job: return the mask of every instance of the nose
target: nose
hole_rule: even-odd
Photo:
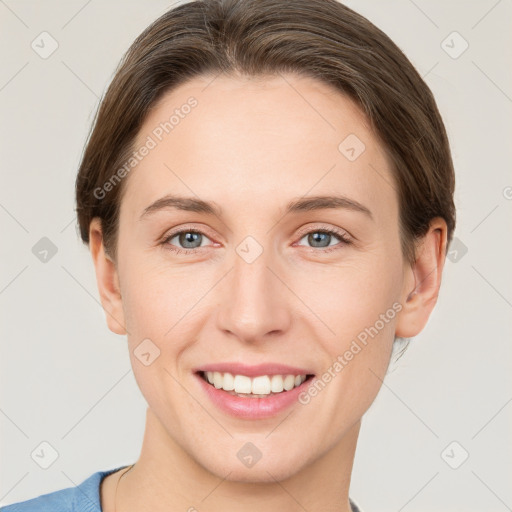
[[[290,326],[291,314],[289,307],[290,293],[279,275],[278,268],[264,250],[254,261],[248,262],[238,254],[234,255],[233,267],[223,281],[219,309],[217,318],[218,326],[222,331],[238,338],[241,342],[254,344],[285,333]]]

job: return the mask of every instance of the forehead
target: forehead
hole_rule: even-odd
[[[133,215],[139,215],[148,204],[168,193],[197,197],[226,205],[225,210],[242,208],[281,209],[290,199],[310,195],[344,194],[364,204],[370,204],[377,215],[396,214],[397,198],[386,154],[371,130],[364,115],[353,101],[328,85],[310,78],[286,75],[255,79],[221,76],[197,77],[166,93],[149,112],[135,141],[134,149],[139,150],[144,146],[148,147],[129,176],[122,207]]]

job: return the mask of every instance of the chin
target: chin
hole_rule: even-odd
[[[233,451],[234,456],[227,456],[218,452],[212,454],[203,461],[201,457],[195,460],[208,471],[221,479],[232,482],[263,484],[264,483],[274,483],[277,481],[283,481],[291,477],[302,469],[307,463],[304,458],[304,452],[297,453],[295,457],[291,456],[288,449],[283,448],[284,452],[280,453],[272,450],[272,456],[266,456],[262,452],[260,460],[243,462],[245,453],[239,448]]]

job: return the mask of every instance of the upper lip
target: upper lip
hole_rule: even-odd
[[[213,363],[201,366],[194,369],[194,372],[198,372],[217,371],[221,373],[230,373],[234,375],[244,375],[249,377],[253,377],[265,375],[309,375],[314,373],[304,368],[291,366],[279,363],[265,363],[254,365],[248,365],[236,362],[221,362],[219,363]]]

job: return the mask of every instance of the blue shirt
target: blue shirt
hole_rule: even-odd
[[[93,474],[77,486],[67,488],[41,495],[37,497],[24,501],[5,506],[0,508],[0,512],[102,512],[100,498],[100,485],[103,478],[110,474],[128,466],[122,466],[117,468],[105,471],[99,471]]]
[[[5,506],[0,508],[0,512],[102,512],[100,498],[100,485],[103,478],[110,474],[128,466],[123,466],[105,471],[99,471],[93,474],[77,486],[63,489],[49,493],[24,501]],[[354,502],[350,499],[350,504],[353,512],[362,512]]]

